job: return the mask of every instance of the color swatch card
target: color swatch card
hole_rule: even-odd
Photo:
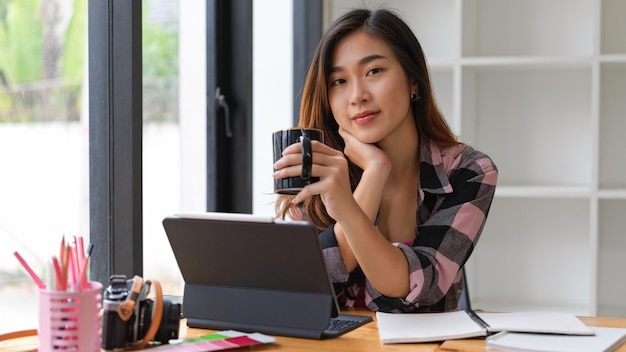
[[[154,348],[143,349],[134,351],[152,351],[156,350],[160,351],[177,352],[192,352],[219,351],[264,344],[274,343],[276,338],[258,333],[250,333],[250,334],[232,330],[227,330],[204,336],[184,341],[178,344],[172,344],[161,346]]]

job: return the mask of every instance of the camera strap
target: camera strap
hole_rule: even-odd
[[[131,317],[135,309],[136,303],[142,289],[143,285],[143,280],[139,275],[135,275],[133,279],[133,284],[131,288],[130,293],[124,303],[119,306],[118,310],[118,314],[120,318],[124,321],[128,321]]]
[[[146,347],[150,341],[152,341],[156,335],[158,329],[162,318],[163,312],[163,297],[162,288],[159,282],[157,281],[146,280],[146,284],[150,285],[154,283],[155,291],[155,306],[153,311],[152,320],[151,324],[141,342],[135,345],[130,346],[125,349],[129,350],[142,349]],[[138,286],[141,287],[141,284]],[[137,278],[138,276],[134,277]]]

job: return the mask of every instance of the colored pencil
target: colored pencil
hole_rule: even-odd
[[[86,256],[81,269],[79,275],[78,281],[75,288],[76,291],[84,289],[88,289],[87,278],[87,273],[90,260],[90,258],[93,248],[93,243],[91,243],[88,248]]]
[[[56,280],[57,286],[57,290],[65,291],[66,289],[67,280],[66,279],[62,272],[61,267],[57,258],[53,257],[52,259],[53,263]]]
[[[44,289],[47,287],[46,286],[41,279],[31,268],[23,258],[16,250],[14,253],[15,256],[24,268],[35,282],[40,289]]]

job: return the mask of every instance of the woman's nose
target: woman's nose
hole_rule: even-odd
[[[360,104],[370,99],[370,95],[366,85],[362,82],[358,80],[353,80],[350,98],[350,104]]]

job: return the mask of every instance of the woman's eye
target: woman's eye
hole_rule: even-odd
[[[382,69],[380,68],[374,68],[370,70],[369,70],[367,74],[368,76],[377,74],[378,73],[382,71]]]
[[[345,83],[345,80],[343,79],[336,79],[332,81],[331,80],[331,85],[334,86],[338,86]]]

